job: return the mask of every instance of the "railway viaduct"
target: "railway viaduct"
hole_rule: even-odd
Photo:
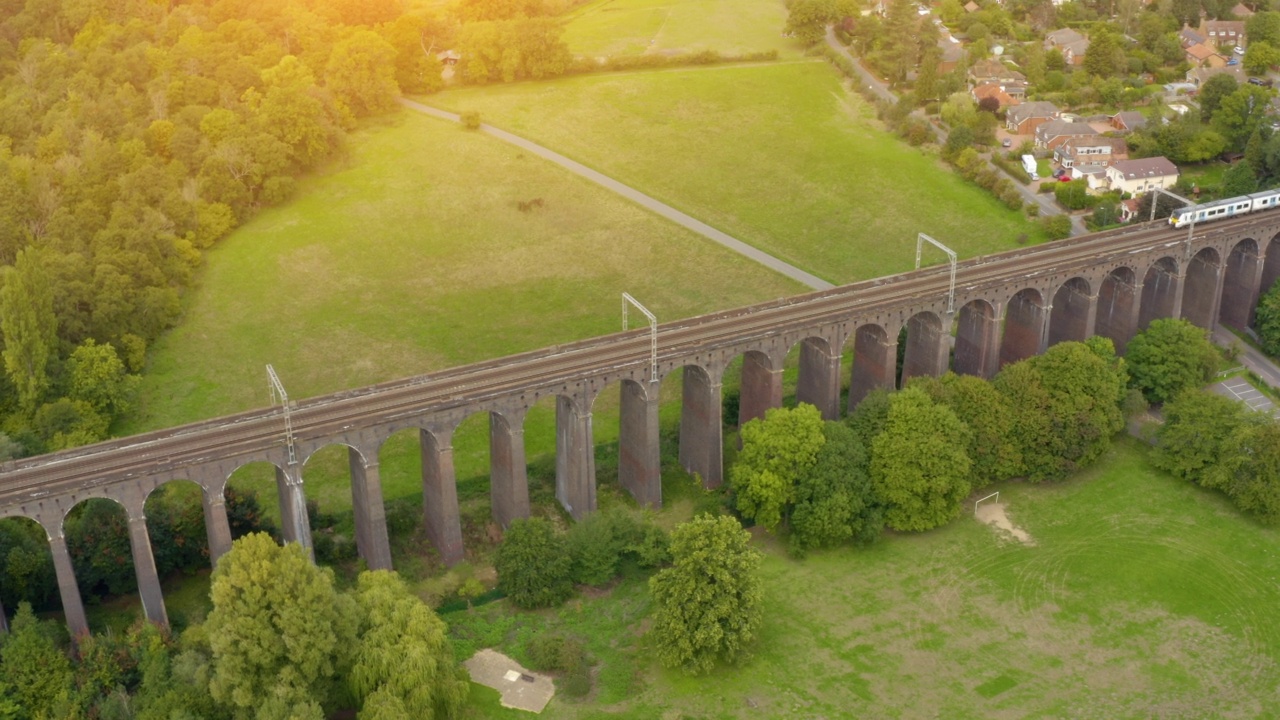
[[[187,480],[200,485],[211,558],[214,563],[232,544],[223,493],[233,471],[253,461],[274,464],[285,540],[311,545],[301,467],[314,452],[331,444],[348,448],[358,551],[370,568],[391,568],[378,462],[378,449],[392,434],[408,429],[420,437],[425,527],[446,563],[464,557],[450,438],[460,422],[476,412],[489,415],[492,515],[503,526],[530,513],[522,426],[526,412],[541,398],[556,397],[556,497],[576,519],[596,506],[592,407],[603,388],[620,383],[619,482],[643,505],[661,504],[658,399],[661,378],[678,372],[682,383],[679,462],[710,488],[722,483],[722,378],[731,362],[742,356],[739,424],[782,404],[782,364],[794,346],[801,348],[796,400],[812,403],[830,420],[841,415],[841,355],[852,349],[849,407],[877,387],[892,387],[912,376],[956,371],[990,378],[1002,365],[1037,354],[1056,342],[1106,335],[1122,350],[1133,335],[1155,318],[1184,317],[1205,328],[1247,325],[1260,290],[1280,279],[1280,211],[1219,222],[1197,228],[1194,236],[1159,222],[960,262],[953,292],[945,265],[660,325],[655,349],[648,329],[630,331],[297,402],[291,405],[292,442],[287,442],[282,410],[260,410],[8,463],[0,468],[0,518],[22,516],[38,522],[48,535],[67,623],[74,636],[89,630],[62,528],[68,511],[88,498],[110,498],[124,507],[143,608],[149,620],[163,624],[167,618],[144,513],[147,496],[166,481]],[[906,337],[902,378],[895,377],[899,335]]]

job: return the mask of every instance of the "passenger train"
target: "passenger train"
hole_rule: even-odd
[[[1185,227],[1193,222],[1199,223],[1222,219],[1237,215],[1271,209],[1280,206],[1280,188],[1232,198],[1218,200],[1174,211],[1169,218],[1170,224],[1177,228]]]

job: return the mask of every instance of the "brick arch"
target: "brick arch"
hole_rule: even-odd
[[[1186,268],[1181,309],[1181,316],[1201,328],[1210,329],[1216,324],[1222,276],[1222,255],[1215,247],[1204,247],[1194,254]]]
[[[1044,331],[1045,315],[1048,311],[1044,293],[1037,288],[1023,288],[1015,293],[1005,302],[1004,327],[1001,340],[1000,359],[1001,366],[1023,360],[1040,352]]]
[[[966,374],[989,378],[994,375],[998,362],[999,318],[996,308],[989,300],[976,298],[962,305],[956,315],[956,332],[952,368],[958,374]]]
[[[1051,345],[1066,341],[1082,341],[1092,334],[1094,317],[1092,304],[1096,298],[1092,293],[1091,284],[1087,279],[1081,276],[1074,276],[1063,281],[1054,292],[1049,317],[1049,324],[1047,344]]]
[[[1182,280],[1180,263],[1172,256],[1163,256],[1154,259],[1141,269],[1141,294],[1138,325],[1134,332],[1141,332],[1155,319],[1174,317],[1178,312],[1178,294],[1181,290]]]
[[[1223,270],[1222,291],[1219,301],[1219,310],[1217,321],[1237,329],[1243,329],[1249,325],[1253,317],[1259,292],[1256,284],[1262,265],[1259,243],[1255,239],[1246,237],[1230,245],[1226,250],[1226,262]]]
[[[1136,313],[1138,309],[1140,288],[1138,287],[1136,271],[1131,266],[1121,265],[1111,269],[1099,283],[1098,298],[1095,311],[1094,333],[1111,339],[1118,353],[1123,354],[1125,347],[1136,331]]]
[[[905,324],[906,334],[900,385],[904,386],[911,377],[922,376],[938,376],[945,372],[949,350],[949,328],[945,326],[943,319],[936,313],[927,310],[916,313],[909,317]]]
[[[837,420],[840,414],[840,366],[841,358],[839,338],[813,333],[805,333],[791,348],[799,347],[799,365],[795,393],[796,402],[809,404],[818,408],[825,420]]]
[[[851,412],[867,394],[878,388],[894,388],[896,380],[897,343],[899,326],[877,323],[865,323],[857,326],[852,334],[854,359],[851,371],[848,408]]]

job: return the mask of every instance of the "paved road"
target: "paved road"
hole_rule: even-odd
[[[1228,330],[1219,327],[1214,330],[1212,337],[1213,341],[1220,346],[1227,347],[1236,343],[1241,349],[1238,360],[1244,366],[1256,374],[1271,387],[1280,389],[1280,368],[1262,352],[1240,340]]]
[[[672,221],[761,264],[816,290],[832,289],[834,285],[747,244],[635,189],[555,152],[521,137],[483,123],[480,129],[486,133],[559,165],[616,193]],[[460,122],[459,115],[403,98],[399,101],[407,107],[430,116],[454,122]]]
[[[857,57],[853,56],[837,39],[833,27],[828,26],[826,36],[827,45],[851,61],[863,84],[878,97],[895,104],[899,100],[887,84],[865,69]],[[984,159],[999,175],[1010,180],[1025,200],[1038,206],[1040,215],[1051,215],[1064,214],[1064,210],[1049,196],[1035,192],[999,167],[991,163],[989,154],[983,154]],[[1081,217],[1071,215],[1072,235],[1082,235],[1088,232]],[[926,117],[941,145],[945,143],[950,133]],[[924,116],[917,110],[913,114]]]

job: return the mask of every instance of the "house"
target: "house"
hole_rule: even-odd
[[[1082,65],[1090,41],[1083,35],[1074,29],[1065,28],[1050,32],[1046,36],[1043,47],[1047,50],[1056,49],[1060,51],[1068,64],[1077,65]]]
[[[437,54],[437,59],[443,66],[456,66],[460,60],[461,55],[457,50],[447,50]]]
[[[1146,126],[1147,122],[1147,118],[1137,111],[1123,111],[1117,113],[1109,118],[1109,124],[1113,127],[1122,132],[1128,132],[1139,129]]]
[[[1227,66],[1227,59],[1210,46],[1202,43],[1198,43],[1184,48],[1187,61],[1193,68],[1206,67],[1218,68]]]
[[[1098,134],[1088,123],[1081,122],[1077,123],[1058,118],[1044,123],[1036,127],[1034,134],[1036,148],[1050,150],[1055,149],[1069,138],[1090,135]]]
[[[1139,211],[1139,200],[1135,198],[1130,198],[1120,202],[1119,215],[1121,222],[1127,223],[1137,219]]]
[[[1023,74],[1008,67],[996,59],[984,59],[977,62],[969,69],[967,77],[974,85],[992,82],[1002,85],[1020,85],[1025,89],[1026,79]]]
[[[1184,24],[1183,28],[1179,32],[1179,38],[1181,43],[1184,48],[1196,44],[1202,44],[1206,41],[1206,37]]]
[[[1245,22],[1238,20],[1214,20],[1202,19],[1199,30],[1199,34],[1204,37],[1207,44],[1220,47],[1245,46]]]
[[[1233,16],[1240,20],[1246,20],[1255,14],[1254,11],[1249,8],[1242,3],[1239,3],[1231,9],[1230,12]]]
[[[971,95],[976,102],[981,103],[982,100],[989,97],[995,98],[998,103],[998,108],[1003,109],[1020,104],[1021,100],[1012,96],[1004,90],[1002,86],[996,83],[988,82],[974,87],[971,91]]]
[[[1106,168],[1106,175],[1109,182],[1110,189],[1128,193],[1136,196],[1150,191],[1155,188],[1168,188],[1176,183],[1179,173],[1178,168],[1165,157],[1152,157],[1140,159],[1116,161]]]
[[[1222,73],[1229,73],[1234,75],[1238,83],[1244,83],[1248,79],[1241,65],[1237,64],[1223,67],[1209,67],[1193,68],[1187,72],[1186,77],[1187,81],[1199,87],[1212,76]]]
[[[1060,110],[1051,103],[1043,101],[1037,101],[1022,104],[1008,109],[1006,116],[1006,127],[1010,133],[1022,135],[1031,134],[1042,124],[1058,117]]]
[[[1119,160],[1127,159],[1127,145],[1123,139],[1106,137],[1098,135],[1069,137],[1056,147],[1053,154],[1054,162],[1065,168],[1069,169],[1077,165],[1097,165],[1105,168]]]
[[[950,38],[939,39],[938,46],[941,51],[937,67],[937,74],[941,76],[949,73],[956,68],[963,59],[965,55],[964,47],[958,42]]]
[[[1071,168],[1070,174],[1071,180],[1085,179],[1089,190],[1103,192],[1107,190],[1108,184],[1105,167],[1101,165],[1085,163]]]

